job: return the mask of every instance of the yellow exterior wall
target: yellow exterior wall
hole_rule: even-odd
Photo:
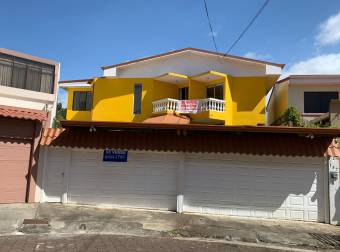
[[[179,86],[172,84],[161,82],[155,80],[152,92],[153,90],[153,101],[156,101],[161,99],[168,98],[178,99],[179,97]]]
[[[190,80],[189,93],[189,99],[202,99],[206,98],[206,91],[207,87],[223,83],[224,87],[224,97],[226,106],[224,112],[212,111],[207,111],[192,115],[191,116],[194,122],[201,122],[217,124],[227,124],[231,125],[231,109],[227,107],[228,100],[230,100],[229,88],[228,84],[227,79],[223,77],[222,79],[212,81],[208,83],[200,82],[194,80]]]
[[[106,121],[129,122],[140,122],[151,116],[152,112],[153,90],[153,79],[149,78],[99,78],[93,83],[94,87],[94,96],[92,116],[92,120],[97,121]],[[138,115],[133,114],[134,85],[141,82],[142,86],[142,113]]]
[[[205,83],[199,82],[194,80],[190,80],[189,83],[189,99],[201,99],[206,97],[206,88]]]
[[[93,89],[91,88],[69,88],[68,91],[67,107],[66,120],[85,121],[90,121],[91,119],[91,111],[74,111],[72,110],[73,98],[74,91],[90,91]]]
[[[265,112],[265,103],[267,80],[265,77],[231,77],[227,78],[230,79],[229,84],[231,94],[232,102],[232,125],[253,125],[264,124],[266,123]]]
[[[152,102],[166,98],[179,99],[179,88],[186,85],[178,85],[161,82],[150,78],[113,78],[98,78],[93,83],[93,108],[92,112],[72,111],[73,91],[77,90],[84,91],[90,89],[69,89],[67,116],[67,120],[82,120],[105,121],[128,122],[140,122],[152,116]],[[190,115],[194,122],[198,122],[231,125],[252,125],[265,124],[265,102],[266,92],[268,88],[268,79],[265,77],[234,77],[226,75],[218,80],[207,83],[200,82],[190,79],[188,84],[189,88],[189,99],[202,99],[206,98],[206,90],[207,86],[224,83],[225,112],[209,111]],[[143,87],[142,94],[142,115],[133,115],[134,84],[141,83]]]

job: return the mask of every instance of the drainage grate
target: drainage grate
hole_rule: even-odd
[[[46,219],[24,219],[23,222],[24,225],[45,225],[49,224],[48,220]]]
[[[340,247],[340,235],[327,234],[309,233],[311,236],[320,242],[325,245],[331,246],[337,249],[339,249]]]

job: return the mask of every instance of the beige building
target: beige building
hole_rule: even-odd
[[[43,127],[51,127],[56,108],[57,96],[57,85],[59,73],[59,63],[57,62],[10,50],[0,48],[0,176],[1,180],[0,187],[0,203],[34,202],[37,174],[37,165],[39,150],[39,141]]]
[[[340,75],[292,75],[277,82],[274,87],[270,98],[267,105],[267,121],[268,125],[274,124],[283,114],[288,107],[293,106],[300,112],[304,120],[308,121],[313,120],[330,112],[330,100],[338,100],[340,95]]]

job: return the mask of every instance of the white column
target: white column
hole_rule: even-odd
[[[184,175],[185,157],[185,153],[179,153],[179,164],[177,172],[177,211],[178,213],[182,213],[183,211],[184,193]]]
[[[334,225],[336,225],[340,223],[340,193],[339,172],[339,159],[336,157],[330,157],[329,160],[328,164],[328,168],[329,172],[328,171],[329,191],[329,211],[330,223]]]
[[[48,166],[47,168],[48,152],[48,147],[46,146],[41,146],[40,148],[39,161],[38,172],[38,176],[37,180],[38,182],[37,184],[40,189],[40,193],[39,191],[40,196],[39,200],[40,202],[44,202],[46,201],[45,186],[47,178]]]
[[[63,181],[63,190],[62,199],[62,203],[68,203],[68,199],[67,192],[68,194],[69,176],[69,172],[71,168],[72,148],[66,148],[64,154],[65,152],[64,160],[64,164]]]

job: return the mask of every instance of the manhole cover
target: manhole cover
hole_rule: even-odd
[[[49,223],[47,219],[24,219],[23,222],[24,225],[48,225]]]
[[[310,233],[311,236],[316,239],[320,242],[325,245],[331,246],[338,249],[339,247],[340,249],[340,235],[326,234]]]

